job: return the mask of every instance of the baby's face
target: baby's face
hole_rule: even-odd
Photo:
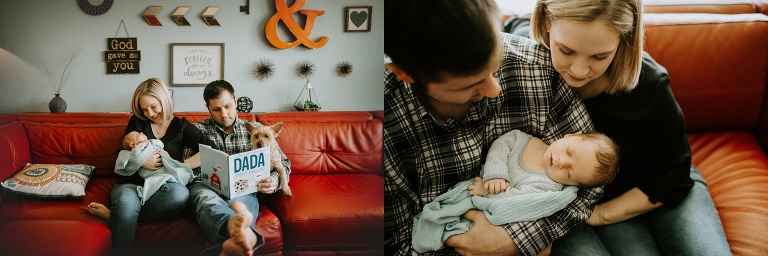
[[[543,156],[545,163],[545,171],[550,178],[559,183],[566,185],[576,186],[590,183],[599,164],[597,160],[596,153],[597,145],[595,143],[584,141],[580,135],[567,135],[564,138],[557,140],[551,144],[545,152]]]
[[[137,145],[141,143],[148,140],[147,136],[145,134],[136,132],[134,136],[133,134],[133,142],[136,146]]]

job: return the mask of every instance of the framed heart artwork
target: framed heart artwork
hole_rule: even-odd
[[[371,18],[372,6],[350,6],[346,8],[345,32],[370,32],[371,28]]]

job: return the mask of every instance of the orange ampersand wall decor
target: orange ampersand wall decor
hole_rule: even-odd
[[[292,48],[301,44],[309,48],[314,49],[324,46],[328,41],[328,36],[323,36],[316,42],[308,38],[313,28],[315,18],[324,14],[324,10],[299,10],[304,4],[306,0],[296,0],[292,6],[288,7],[284,0],[275,0],[277,13],[270,18],[266,24],[265,33],[268,40],[271,44],[277,48],[282,49]],[[278,36],[276,30],[279,21],[282,21],[288,28],[292,34],[296,37],[295,41],[288,43],[281,40]],[[291,14],[297,12],[306,15],[306,24],[304,28],[301,28]]]

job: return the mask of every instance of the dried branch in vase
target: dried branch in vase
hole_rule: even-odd
[[[51,73],[42,57],[38,56],[39,59],[45,71],[49,81],[54,91],[54,94],[58,95],[61,94],[63,87],[67,82],[70,76],[72,66],[79,55],[82,48],[75,51],[70,58],[64,69],[57,84],[52,73]]]

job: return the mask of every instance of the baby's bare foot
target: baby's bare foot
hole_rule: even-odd
[[[229,232],[230,238],[225,241],[222,246],[222,251],[220,255],[227,256],[253,255],[252,249],[257,243],[257,237],[250,227],[250,223],[253,221],[253,214],[247,209],[245,205],[239,202],[234,202],[232,205],[232,209],[237,213],[228,220],[227,227]]]
[[[99,203],[93,202],[87,206],[86,211],[90,214],[101,218],[107,220],[109,219],[110,211],[105,205]]]

